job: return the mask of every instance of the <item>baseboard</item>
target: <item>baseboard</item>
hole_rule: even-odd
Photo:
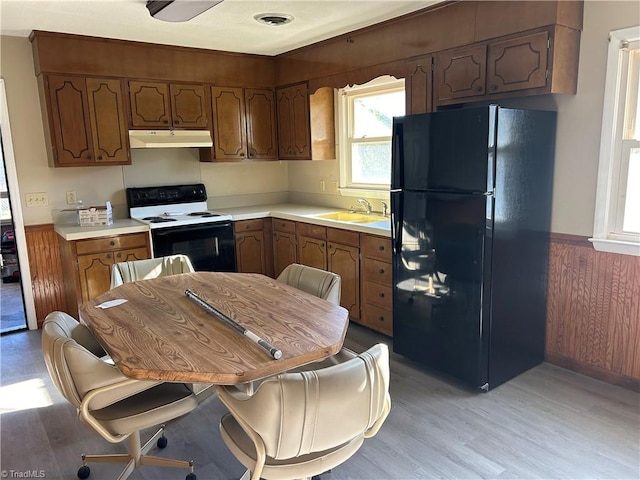
[[[622,375],[597,367],[580,362],[573,359],[553,354],[545,353],[545,361],[551,364],[600,380],[610,384],[616,385],[635,392],[640,392],[640,379]]]

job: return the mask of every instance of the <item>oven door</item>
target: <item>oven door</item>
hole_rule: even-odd
[[[189,257],[196,271],[235,271],[235,248],[232,222],[220,222],[187,226],[152,229],[153,256],[158,257],[179,254],[185,254]]]

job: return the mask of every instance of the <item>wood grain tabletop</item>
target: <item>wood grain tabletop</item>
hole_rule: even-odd
[[[342,346],[348,325],[348,311],[343,308],[260,274],[209,272],[197,272],[163,277],[124,284],[80,306],[79,311],[80,320],[92,331],[123,373],[131,378],[219,384],[240,384],[269,376],[320,360],[337,353]],[[276,360],[254,342],[204,309],[185,295],[186,289],[190,289],[212,306],[282,351],[282,358]],[[128,300],[121,304],[105,310],[95,306],[114,299]]]

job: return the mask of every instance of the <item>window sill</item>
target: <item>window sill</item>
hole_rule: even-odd
[[[618,240],[590,238],[588,240],[592,243],[595,250],[605,252],[636,256],[640,256],[640,243],[636,242],[622,241]]]

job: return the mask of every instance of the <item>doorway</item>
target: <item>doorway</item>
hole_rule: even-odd
[[[10,128],[4,79],[0,79],[0,241],[0,268],[2,272],[2,279],[0,285],[0,334],[28,328],[37,329],[37,323],[33,295],[28,294],[31,290],[31,280],[28,259],[25,232],[17,176],[16,165]]]

